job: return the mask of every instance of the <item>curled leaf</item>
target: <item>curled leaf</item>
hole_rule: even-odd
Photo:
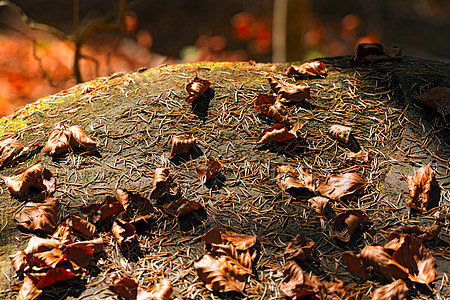
[[[79,147],[87,149],[93,149],[97,147],[96,142],[89,137],[85,133],[81,127],[77,125],[69,126],[63,123],[58,123],[55,127],[50,133],[49,138],[43,150],[44,154],[51,156],[68,152],[70,147]]]
[[[195,148],[197,139],[196,138],[192,138],[192,136],[185,134],[181,135],[175,136],[172,139],[172,146],[171,153],[169,158],[173,158],[174,156],[179,154],[188,153],[191,149]]]
[[[295,261],[289,260],[286,264],[283,270],[283,279],[280,285],[280,289],[286,296],[297,299],[317,294],[323,287],[323,285],[313,274],[311,277],[305,274],[301,268]]]
[[[30,191],[31,188],[38,189],[36,190],[44,191],[49,194],[53,193],[56,188],[56,180],[50,171],[46,169],[40,164],[35,164],[35,165],[16,171],[14,175],[10,177],[2,177],[8,187],[9,192],[13,195],[17,195],[21,197]]]
[[[284,253],[284,256],[286,260],[292,259],[296,259],[300,261],[303,261],[307,259],[311,255],[313,246],[314,246],[314,242],[312,239],[308,238],[302,233],[301,234],[297,234],[287,246]]]
[[[84,220],[77,216],[73,215],[71,215],[71,227],[79,232],[89,239],[96,233],[96,228],[93,224],[88,221]]]
[[[363,211],[359,210],[349,210],[337,216],[333,225],[332,230],[332,236],[341,241],[345,242],[349,242],[352,234],[359,228],[363,221],[367,217]]]
[[[302,86],[289,83],[277,77],[269,76],[268,78],[271,88],[277,95],[277,99],[283,104],[295,102],[300,102],[310,97],[310,88],[307,86]]]
[[[117,277],[113,277],[111,278],[111,282],[109,285],[109,289],[118,295],[126,299],[127,300],[136,300],[137,298],[137,293],[138,285],[134,280],[124,277],[121,278]]]
[[[287,116],[287,112],[281,102],[275,99],[274,95],[264,94],[259,94],[255,102],[255,109],[260,112],[274,119],[275,121],[287,124],[289,124],[291,119]]]
[[[40,147],[40,146],[36,144],[27,146],[22,144],[11,138],[8,138],[0,142],[0,169],[5,167],[21,160],[27,157],[33,152],[33,148],[36,149]]]
[[[198,177],[202,184],[204,184],[208,181],[222,168],[222,164],[217,160],[212,157],[208,157],[206,164],[207,165],[197,166],[196,169]]]
[[[323,74],[321,73],[325,68],[323,63],[319,61],[313,61],[315,62],[310,62],[302,64],[303,65],[297,66],[291,65],[288,69],[286,73],[286,75],[292,75],[304,78],[313,77],[323,77]]]
[[[80,211],[84,214],[89,216],[91,221],[95,224],[100,222],[108,218],[116,215],[124,211],[123,206],[117,201],[116,197],[107,196],[103,203],[88,204],[80,207]]]
[[[401,49],[395,46],[391,47],[387,47],[381,44],[377,43],[362,43],[358,45],[355,53],[350,60],[350,64],[354,65],[363,64],[369,64],[379,62],[395,62],[401,60]]]
[[[371,158],[372,153],[369,149],[369,151],[365,150],[361,150],[356,153],[349,151],[344,153],[343,158],[343,160],[349,163],[356,163],[365,164],[369,163]]]
[[[52,249],[57,248],[60,244],[60,242],[56,240],[52,239],[38,238],[40,237],[33,236],[29,241],[27,247],[24,251],[25,254],[31,254],[48,251]]]
[[[328,134],[331,138],[343,143],[346,144],[348,143],[350,138],[352,129],[349,127],[341,125],[333,125],[328,129]]]
[[[38,203],[28,202],[22,209],[22,210],[15,215],[15,220],[18,226],[24,228],[29,231],[33,231],[40,230],[48,233],[52,233],[56,227],[59,220],[60,200],[56,198],[49,198],[43,203]]]
[[[408,288],[406,284],[402,279],[399,279],[374,291],[371,300],[400,300],[407,299],[408,293]]]
[[[253,246],[256,242],[256,236],[252,236],[250,235],[237,233],[230,231],[221,231],[218,227],[214,227],[208,231],[202,238],[205,243],[212,244],[225,244],[230,243],[234,245],[237,249],[242,250],[246,250]]]
[[[116,240],[121,248],[124,249],[129,249],[134,243],[136,238],[135,234],[136,230],[134,226],[128,222],[124,221],[120,219],[115,219],[115,220],[112,226],[111,231]]]
[[[326,285],[326,290],[327,298],[325,299],[336,300],[354,300],[357,298],[349,291],[348,291],[344,285],[344,282],[338,278],[333,278],[331,282]]]
[[[146,198],[136,193],[134,193],[125,189],[115,189],[115,191],[117,196],[116,198],[119,203],[121,203],[125,211],[127,211],[129,206],[137,206],[146,212],[151,212],[155,211],[150,201]]]
[[[187,84],[186,89],[188,96],[186,97],[186,101],[187,103],[191,103],[196,99],[205,93],[205,91],[209,88],[211,84],[212,83],[205,79],[201,79],[196,76],[196,77]]]
[[[38,282],[36,286],[38,289],[42,289],[49,286],[62,282],[66,281],[78,276],[78,274],[75,274],[71,271],[67,269],[63,268],[54,268],[47,271],[44,276],[35,277],[35,274],[35,273],[28,274],[34,277]]]
[[[211,251],[213,253],[220,257],[225,255],[228,259],[232,259],[233,264],[237,265],[241,268],[247,271],[248,275],[252,273],[253,261],[256,257],[257,253],[255,249],[251,248],[243,250],[242,249],[238,249],[232,244],[213,244]]]
[[[259,137],[257,141],[257,145],[270,143],[282,141],[290,139],[297,138],[297,132],[301,124],[297,123],[296,123],[294,127],[291,129],[279,123],[272,127],[265,129]]]
[[[29,275],[26,275],[22,285],[17,296],[17,300],[34,300],[39,299],[40,295],[42,294],[42,290],[41,290],[36,287],[37,281],[38,280],[35,280],[33,276],[28,274]]]
[[[210,290],[221,292],[228,292],[233,291],[242,293],[244,289],[248,274],[247,270],[235,264],[233,264],[225,257],[220,257],[216,259],[209,254],[205,254],[194,262],[194,269],[200,279],[205,283],[206,287]]]
[[[169,300],[173,292],[173,288],[171,283],[168,279],[164,278],[160,280],[160,282],[153,286],[148,290],[144,289],[143,288],[139,286],[138,288],[137,299],[164,300]]]
[[[177,185],[172,176],[170,168],[156,168],[153,181],[153,186],[150,194],[150,198],[154,199],[158,199],[162,197],[166,194],[174,196],[177,194]]]
[[[418,97],[418,100],[427,105],[435,109],[444,117],[450,113],[450,87],[435,87],[425,92]]]
[[[310,198],[308,201],[311,208],[312,208],[319,214],[324,215],[326,211],[326,209],[329,205],[328,206],[329,199],[324,197],[318,196],[316,197]]]
[[[103,251],[103,238],[100,237],[90,240],[76,242],[71,245],[75,245],[74,246],[68,245],[72,247],[78,246],[80,247],[84,247],[88,249],[92,249],[93,252],[96,253]]]
[[[18,251],[14,254],[9,256],[10,259],[14,269],[19,276],[28,271],[30,268],[27,255],[22,251]]]
[[[362,279],[366,279],[369,278],[370,274],[368,268],[363,263],[361,259],[359,253],[357,256],[355,253],[351,252],[345,252],[341,255],[345,263],[346,267],[347,270],[354,276]]]
[[[295,169],[289,165],[282,165],[277,167],[276,172],[276,177],[282,190],[290,193],[295,195],[300,194],[307,194],[315,191],[316,188],[314,180],[311,174],[307,170],[300,166],[300,172]]]
[[[78,147],[88,149],[95,149],[97,146],[96,142],[88,136],[86,134],[80,126],[76,125],[69,127],[70,135],[71,133],[69,143],[71,147]]]
[[[355,173],[346,173],[339,175],[334,175],[327,178],[319,183],[317,190],[322,196],[327,197],[334,200],[339,199],[343,197],[351,195],[361,191],[366,187],[367,183],[364,178],[359,175]]]
[[[164,207],[167,213],[177,217],[185,215],[202,208],[204,207],[198,202],[189,200],[185,198],[181,198],[177,200],[172,202]]]
[[[430,192],[434,178],[434,172],[430,164],[417,169],[415,176],[406,176],[407,183],[411,198],[408,202],[409,206],[414,209],[423,212],[427,210],[427,207],[430,200]]]
[[[424,241],[434,239],[439,233],[444,225],[444,223],[440,222],[436,222],[433,226],[427,227],[416,225],[407,225],[397,228],[388,235],[388,241],[393,239],[398,238],[403,234],[408,234],[414,237],[420,241]]]

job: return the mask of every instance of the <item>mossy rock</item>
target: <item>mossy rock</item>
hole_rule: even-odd
[[[105,242],[105,251],[95,256],[88,275],[78,280],[60,284],[46,289],[46,297],[60,299],[104,297],[110,293],[107,288],[108,276],[119,275],[133,277],[146,287],[165,276],[173,282],[176,296],[214,297],[197,278],[192,262],[205,252],[200,236],[214,226],[238,232],[257,235],[259,255],[245,291],[249,298],[282,298],[278,285],[282,279],[283,256],[285,245],[298,233],[303,232],[315,242],[312,258],[302,264],[303,269],[316,275],[325,283],[338,276],[344,280],[349,290],[364,296],[386,283],[380,276],[368,281],[357,280],[346,271],[341,260],[341,252],[348,250],[359,250],[366,244],[384,244],[390,230],[404,224],[432,224],[432,213],[421,216],[410,214],[406,205],[408,190],[402,174],[413,175],[417,167],[431,163],[435,166],[439,185],[438,204],[432,212],[439,210],[446,213],[450,203],[450,142],[448,121],[416,100],[417,95],[435,86],[450,86],[450,64],[408,57],[397,63],[383,63],[353,68],[348,64],[349,57],[321,58],[327,69],[327,77],[296,81],[311,86],[311,97],[306,102],[286,108],[293,122],[301,122],[299,137],[288,143],[256,147],[256,142],[262,131],[275,124],[254,110],[254,100],[259,93],[268,93],[270,89],[266,76],[272,73],[284,76],[286,64],[230,63],[203,63],[165,66],[138,72],[102,77],[37,101],[0,120],[0,131],[3,136],[13,136],[24,144],[34,143],[45,144],[49,133],[59,121],[82,126],[87,134],[99,141],[98,153],[78,151],[53,159],[39,152],[16,165],[2,170],[2,176],[9,176],[18,169],[40,161],[57,177],[56,197],[63,198],[62,218],[72,213],[80,215],[78,206],[83,203],[101,202],[118,187],[149,196],[156,167],[170,166],[176,175],[180,196],[200,201],[206,212],[176,219],[163,213],[162,203],[153,203],[160,211],[161,219],[138,234],[139,246],[128,253],[120,252],[105,223],[101,234]],[[282,164],[303,165],[319,180],[329,175],[352,171],[361,174],[370,184],[363,195],[333,204],[337,213],[349,208],[365,210],[372,222],[346,244],[336,241],[329,232],[332,221],[320,216],[309,208],[306,196],[293,197],[281,191],[274,176],[276,166]],[[25,247],[30,235],[19,232],[13,220],[14,213],[24,204],[23,199],[12,198],[3,182],[0,209],[1,296],[7,300],[16,296],[20,281],[15,275],[7,255]],[[346,148],[327,137],[328,128],[334,124],[350,126],[360,147],[373,151],[375,158],[369,165],[349,165],[339,158]],[[449,237],[447,224],[438,238],[425,244],[437,258],[437,277],[435,291],[443,298],[450,297],[449,284],[442,275],[450,273],[448,258]],[[213,97],[186,105],[185,85],[197,75],[212,82]],[[204,164],[207,156],[218,158],[223,165],[220,182],[205,186],[198,180],[195,166]],[[190,134],[198,139],[198,150],[180,158],[169,159],[172,137],[178,134]],[[217,299],[232,297],[225,294],[213,293]],[[411,289],[413,299],[418,295],[416,290]]]

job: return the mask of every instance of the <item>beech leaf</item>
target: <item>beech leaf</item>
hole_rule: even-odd
[[[348,291],[344,285],[344,282],[338,278],[333,278],[331,282],[326,285],[326,290],[327,298],[325,299],[336,300],[355,300],[356,298],[352,293]]]
[[[127,300],[136,300],[137,298],[137,293],[138,285],[134,280],[124,277],[120,278],[116,277],[112,277],[111,279],[111,283],[109,285],[109,289],[118,295],[126,299]]]
[[[25,254],[30,254],[48,251],[54,248],[57,248],[60,244],[60,242],[56,240],[52,239],[41,238],[39,237],[35,236],[31,237],[28,243],[27,247],[24,251]]]
[[[389,284],[375,290],[372,296],[371,300],[400,300],[407,299],[408,293],[408,288],[406,284],[402,279],[399,279]]]
[[[161,281],[153,286],[148,290],[145,289],[139,286],[138,285],[137,300],[169,300],[173,292],[173,288],[171,283],[168,279],[164,278]]]
[[[242,250],[246,250],[253,246],[256,242],[256,236],[252,236],[244,234],[241,234],[229,231],[221,231],[218,227],[214,227],[208,231],[202,238],[205,243],[212,244],[225,244],[230,243],[234,245],[237,249]]]
[[[257,253],[255,249],[251,248],[244,250],[237,249],[233,244],[213,244],[211,251],[212,252],[220,257],[221,256],[226,256],[234,260],[233,264],[238,264],[242,269],[246,270],[248,274],[252,274],[253,261],[256,257]]]
[[[346,126],[340,125],[333,125],[328,129],[328,134],[331,138],[336,140],[345,144],[348,144],[350,139],[352,128]]]
[[[308,62],[298,66],[291,65],[288,69],[286,73],[286,75],[292,75],[303,78],[314,77],[324,77],[322,73],[321,73],[325,68],[323,63],[319,61],[316,61],[312,62]]]
[[[334,200],[360,192],[364,190],[367,185],[367,181],[359,175],[355,173],[344,173],[346,174],[334,175],[329,177],[319,183],[317,190],[322,196],[327,197]]]
[[[327,208],[332,209],[328,204],[329,203],[329,199],[321,196],[317,196],[309,199],[308,202],[311,208],[319,214],[324,215],[326,214]]]
[[[304,261],[305,260],[309,257],[311,256],[313,245],[314,247],[314,242],[312,239],[308,238],[302,233],[301,234],[297,234],[287,246],[284,253],[284,256],[286,260],[292,259],[296,259],[300,261]]]
[[[276,172],[276,177],[279,183],[280,188],[285,191],[293,195],[302,194],[307,194],[316,191],[315,182],[311,174],[307,170],[302,167],[298,170],[289,165],[282,165],[277,167]]]
[[[178,193],[178,186],[176,182],[175,183],[170,168],[156,168],[153,181],[153,186],[150,194],[150,198],[154,199],[158,199],[162,197],[167,194],[174,196]]]
[[[83,214],[87,214],[90,218],[91,222],[95,224],[100,222],[110,217],[115,216],[120,213],[124,211],[122,204],[118,202],[116,197],[107,196],[103,202],[104,203],[89,204],[81,206],[80,210]]]
[[[411,198],[408,202],[408,204],[411,208],[422,212],[427,211],[427,207],[430,200],[430,192],[434,178],[434,172],[430,164],[418,169],[413,177],[408,175],[406,177],[407,183]]]
[[[393,239],[398,238],[403,234],[408,234],[414,237],[420,241],[425,241],[433,239],[438,235],[445,223],[440,222],[436,222],[433,226],[427,227],[416,225],[407,225],[397,228],[388,235],[388,241]]]
[[[111,229],[111,231],[117,242],[122,249],[129,249],[134,243],[136,238],[135,234],[136,230],[134,226],[128,222],[124,221],[120,219],[115,219]]]
[[[337,216],[333,225],[332,230],[332,236],[339,240],[343,242],[349,242],[351,237],[355,231],[359,228],[363,221],[367,217],[363,211],[359,210],[349,210]]]
[[[287,112],[281,102],[272,95],[266,94],[259,94],[255,102],[255,109],[265,115],[270,117],[276,121],[282,123],[286,124],[290,124],[290,119],[287,114]]]
[[[24,251],[18,251],[14,254],[9,256],[10,259],[14,269],[15,269],[16,273],[20,276],[25,272],[29,270],[30,268],[28,261],[29,258],[27,256]]]
[[[345,152],[343,156],[343,160],[349,163],[355,163],[366,164],[370,162],[372,153],[369,149],[369,151],[365,150],[361,150],[356,153],[349,151]]]
[[[183,134],[182,135],[174,136],[172,139],[172,146],[171,153],[169,158],[173,158],[176,155],[180,154],[187,153],[192,149],[196,147],[196,145],[197,139],[192,137],[191,135]]]
[[[165,211],[170,214],[177,217],[185,215],[197,210],[203,208],[202,204],[198,202],[189,200],[185,198],[181,198],[177,200],[172,202],[168,205],[164,206]]]
[[[300,102],[310,97],[310,88],[307,86],[302,86],[289,83],[277,77],[269,76],[268,79],[272,90],[277,94],[277,98],[281,103],[286,104],[294,102]]]
[[[80,126],[76,125],[75,125],[68,128],[70,132],[70,138],[69,143],[71,147],[77,147],[87,149],[95,149],[97,146],[96,142],[88,136],[86,134]]]
[[[14,175],[10,177],[2,177],[8,187],[9,192],[13,195],[17,195],[21,197],[30,191],[31,187],[41,191],[45,191],[48,195],[54,192],[56,188],[56,180],[50,171],[46,169],[40,164],[35,164],[35,165],[16,171]]]
[[[303,297],[314,295],[318,293],[323,287],[323,285],[314,275],[310,277],[304,273],[302,269],[296,262],[292,260],[288,260],[283,270],[283,279],[280,285],[280,289],[286,296],[297,299],[301,299]]]
[[[63,123],[58,123],[55,127],[49,134],[49,138],[43,149],[44,154],[51,156],[60,154],[65,153],[69,151],[70,147],[79,147],[87,149],[93,149],[97,147],[96,142],[89,137],[85,133],[81,127],[77,125],[69,126]]]
[[[196,76],[196,77],[187,84],[186,89],[188,96],[186,97],[186,101],[187,103],[191,103],[196,99],[205,93],[205,91],[209,88],[211,84],[212,83],[205,79],[201,79]]]
[[[362,43],[358,45],[355,53],[350,60],[350,64],[354,65],[363,64],[369,64],[379,62],[396,62],[401,60],[401,48],[395,47],[397,46],[387,47],[378,43]]]
[[[450,114],[450,87],[435,87],[425,92],[418,97],[418,100],[427,105],[435,109],[444,117]]]
[[[72,214],[71,217],[71,227],[79,232],[89,239],[93,237],[93,236],[96,232],[96,228],[93,224],[88,221],[84,220],[81,218]]]
[[[48,233],[52,233],[56,227],[59,220],[60,200],[56,198],[47,198],[45,203],[37,203],[29,202],[22,208],[23,209],[14,216],[18,226],[24,228],[29,231],[41,230]]]
[[[12,138],[8,138],[0,142],[0,168],[3,168],[19,161],[25,158],[33,152],[33,150],[39,148],[40,146],[36,144],[27,146],[22,144]]]
[[[41,290],[36,287],[37,281],[35,278],[30,275],[28,273],[25,277],[22,285],[17,296],[16,300],[35,300],[39,298],[42,293],[42,290]]]
[[[290,129],[287,127],[279,123],[278,123],[272,127],[265,129],[259,137],[257,141],[257,145],[270,143],[282,141],[290,139],[297,138],[297,132],[301,124],[297,123],[296,123],[294,127]]]
[[[69,270],[62,268],[56,268],[52,269],[49,269],[45,274],[43,277],[35,278],[39,280],[36,286],[38,289],[42,289],[49,286],[62,282],[63,282],[78,276],[78,274],[75,274]],[[34,273],[30,273],[29,276],[34,276]]]
[[[208,157],[206,164],[207,165],[197,166],[196,169],[198,177],[202,184],[204,184],[208,181],[222,168],[222,164],[217,160],[212,157]]]
[[[129,206],[137,206],[140,208],[144,211],[149,213],[154,211],[154,209],[150,201],[146,198],[136,193],[134,193],[125,189],[115,189],[115,190],[117,197],[116,197],[118,202],[121,203],[125,211],[127,211]]]

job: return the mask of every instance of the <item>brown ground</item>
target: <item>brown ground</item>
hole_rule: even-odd
[[[49,288],[46,293],[51,298],[62,299],[105,297],[108,293],[107,284],[110,275],[128,275],[147,287],[162,277],[170,278],[177,297],[226,298],[223,294],[210,293],[197,278],[192,266],[195,259],[205,252],[200,236],[213,226],[257,236],[259,253],[254,271],[245,290],[248,298],[283,298],[278,286],[282,278],[283,256],[285,246],[297,233],[304,232],[315,241],[312,258],[302,265],[303,269],[316,275],[325,283],[337,276],[344,280],[348,288],[362,297],[387,282],[380,277],[360,281],[347,273],[341,259],[341,252],[360,249],[367,244],[385,244],[388,232],[402,224],[430,224],[432,213],[422,216],[410,214],[406,204],[408,193],[405,181],[400,179],[402,174],[413,174],[417,168],[430,162],[436,167],[437,180],[440,186],[439,205],[432,210],[447,213],[450,201],[449,187],[450,182],[448,125],[443,118],[416,101],[416,96],[429,88],[450,85],[449,64],[406,57],[399,63],[384,63],[366,67],[350,68],[347,57],[322,59],[328,71],[327,78],[304,81],[311,87],[312,98],[302,105],[289,107],[290,118],[302,124],[298,140],[287,145],[254,147],[260,133],[273,123],[255,112],[253,101],[257,95],[270,89],[266,78],[267,73],[283,73],[287,65],[212,63],[167,66],[139,73],[129,73],[119,77],[101,78],[45,99],[46,105],[35,104],[22,112],[24,116],[2,121],[4,135],[14,134],[22,143],[37,142],[44,144],[54,124],[63,120],[82,126],[88,134],[101,142],[97,154],[76,152],[53,160],[39,153],[21,164],[2,171],[2,175],[11,175],[15,170],[41,159],[56,176],[58,185],[55,195],[63,199],[62,217],[74,213],[79,214],[77,206],[84,202],[100,202],[117,187],[135,190],[148,197],[155,168],[169,165],[177,175],[181,196],[199,201],[205,206],[205,212],[177,220],[161,213],[160,221],[139,233],[139,246],[130,253],[121,253],[105,223],[101,228],[106,247],[89,268],[90,274],[81,279]],[[346,245],[330,237],[331,221],[321,217],[309,208],[305,197],[293,198],[281,191],[274,177],[276,165],[287,164],[307,166],[318,180],[328,175],[352,171],[363,175],[370,184],[362,196],[333,203],[337,213],[350,207],[366,210],[371,222]],[[19,233],[11,216],[23,205],[21,201],[11,198],[3,183],[0,210],[1,287],[5,299],[13,297],[20,285],[6,256],[25,246],[30,235]],[[325,135],[331,124],[350,125],[360,146],[375,152],[375,159],[368,165],[348,165],[338,158],[345,149]],[[449,237],[447,224],[437,239],[425,244],[437,259],[437,276],[432,297],[444,299],[450,295],[448,279]],[[185,86],[196,74],[213,82],[214,97],[194,107],[185,103]],[[203,163],[208,155],[218,158],[224,166],[221,172],[223,182],[209,188],[201,184],[194,167]],[[191,134],[199,140],[197,150],[181,159],[169,160],[171,136],[183,133]],[[90,93],[80,94],[82,86],[94,83],[95,87]],[[425,297],[410,289],[413,298]],[[15,131],[10,129],[27,126]]]

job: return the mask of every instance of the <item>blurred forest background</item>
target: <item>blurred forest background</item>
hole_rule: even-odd
[[[258,62],[289,61],[352,54],[356,45],[361,42],[377,42],[402,47],[404,55],[450,61],[450,0],[342,0],[338,1],[324,0],[174,0],[167,1],[151,0],[134,1],[130,0],[12,0],[0,2],[0,116],[8,115],[16,108],[44,96],[72,86],[78,82],[84,81],[118,72],[134,71],[142,67],[150,68],[165,64],[202,61],[244,61],[253,60]],[[283,28],[287,28],[288,43],[294,41],[294,53],[279,56],[279,51],[283,51]]]

